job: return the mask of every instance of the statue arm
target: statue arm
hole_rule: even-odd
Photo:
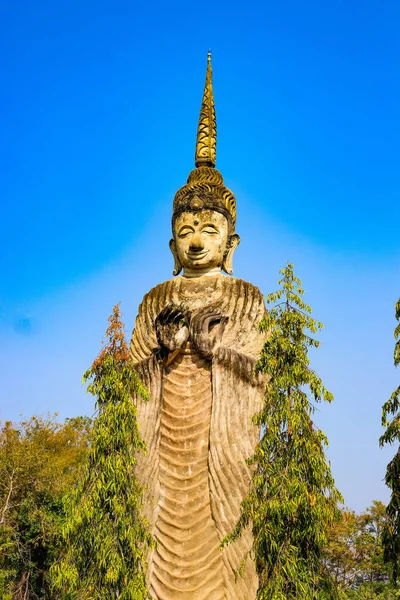
[[[155,353],[142,360],[138,362],[133,364],[134,369],[142,380],[148,380],[155,371],[159,364],[159,354]]]
[[[131,346],[131,353],[134,365],[138,372],[146,376],[148,371],[154,370],[156,364],[169,364],[181,350],[186,343],[189,333],[182,307],[172,302],[165,303],[153,301],[159,300],[160,294],[156,294],[157,288],[144,297],[144,299],[140,307],[135,328],[132,335]]]
[[[155,323],[157,315],[161,309],[160,304],[161,304],[159,288],[163,286],[157,286],[145,295],[141,304],[140,304],[130,344],[130,349],[133,363],[138,370],[146,369],[146,366],[153,362],[160,349],[155,330]]]
[[[225,367],[234,370],[237,376],[246,381],[254,385],[260,381],[260,375],[255,372],[256,359],[233,349],[221,345],[216,348],[213,356],[213,360]]]
[[[261,382],[261,377],[255,373],[256,362],[263,343],[263,337],[254,325],[245,331],[245,337],[240,331],[237,323],[236,334],[237,348],[228,347],[230,336],[225,337],[224,332],[229,323],[230,318],[224,315],[218,307],[208,307],[198,312],[190,321],[190,337],[194,346],[201,356],[235,372],[238,377],[254,385]],[[242,337],[250,338],[252,342],[244,348],[239,345]]]

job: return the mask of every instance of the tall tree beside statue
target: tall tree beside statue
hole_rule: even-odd
[[[83,381],[89,381],[88,391],[96,396],[98,415],[94,421],[88,458],[76,488],[66,500],[67,517],[63,530],[65,552],[51,570],[55,587],[65,600],[101,600],[108,598],[123,600],[135,600],[148,598],[145,581],[146,553],[153,543],[145,521],[141,515],[143,488],[135,478],[136,454],[145,451],[145,446],[139,434],[137,423],[137,410],[131,399],[132,392],[145,399],[147,393],[131,365],[129,353],[125,340],[118,304],[109,319],[109,326],[106,333],[107,342],[89,370],[84,374]]]
[[[262,409],[254,418],[254,423],[263,428],[262,437],[248,463],[254,468],[250,490],[242,503],[240,517],[233,531],[224,541],[224,545],[238,538],[250,526],[254,535],[253,550],[259,582],[257,598],[261,600],[312,600],[336,598],[336,593],[331,576],[324,567],[322,550],[327,541],[327,528],[341,516],[337,504],[343,500],[334,483],[329,464],[323,454],[328,438],[313,424],[314,402],[332,401],[333,397],[310,366],[308,350],[320,346],[313,336],[323,326],[310,316],[311,308],[302,301],[303,292],[301,282],[294,274],[293,265],[289,264],[281,271],[280,289],[266,297],[267,304],[274,304],[261,323],[261,329],[269,333],[256,368],[269,377]]]
[[[384,549],[384,558],[392,567],[392,579],[396,585],[399,577],[400,539],[400,446],[395,455],[387,466],[385,479],[386,485],[391,489],[391,495],[389,503],[387,507],[387,515],[389,520],[384,529],[382,536],[382,541]],[[382,408],[382,424],[386,429],[379,441],[381,446],[400,442],[400,384],[394,391],[389,399],[384,404]],[[394,335],[396,341],[394,351],[394,366],[400,365],[400,297],[395,306],[395,317],[399,322],[395,328]]]

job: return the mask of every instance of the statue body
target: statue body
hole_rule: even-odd
[[[147,454],[138,456],[138,476],[145,486],[145,513],[158,546],[148,555],[148,584],[150,595],[157,600],[255,600],[258,583],[253,560],[246,560],[241,577],[235,575],[253,544],[250,531],[221,551],[221,540],[233,530],[240,513],[240,504],[250,484],[250,471],[245,461],[253,452],[260,433],[250,420],[261,407],[264,385],[253,373],[264,339],[257,326],[266,312],[261,292],[250,283],[223,275],[222,271],[232,274],[232,256],[240,240],[235,231],[236,207],[234,195],[223,184],[222,176],[215,168],[215,117],[211,85],[211,66],[209,61],[196,152],[196,168],[189,176],[188,183],[175,195],[172,224],[173,237],[170,243],[175,262],[174,274],[180,276],[156,286],[146,294],[140,306],[131,342],[131,351],[133,362],[149,392],[149,401],[136,400],[140,432],[147,446]]]
[[[253,452],[259,432],[251,423],[251,418],[260,407],[263,389],[251,373],[263,342],[256,326],[265,312],[262,294],[253,285],[237,279],[218,275],[211,277],[190,278],[180,277],[153,288],[144,298],[139,310],[131,345],[132,354],[142,379],[150,392],[150,401],[137,403],[140,431],[147,446],[147,454],[139,459],[139,476],[146,485],[146,514],[158,547],[149,557],[149,588],[152,596],[159,600],[237,600],[252,600],[256,596],[257,580],[253,562],[248,559],[243,576],[235,584],[235,573],[251,544],[251,533],[220,551],[220,542],[232,530],[239,515],[240,503],[248,488],[250,477],[245,461]],[[191,315],[189,329],[193,331],[202,325],[208,329],[219,312],[228,320],[224,326],[218,321],[208,334],[214,338],[216,347],[212,357],[203,352],[194,332],[187,340],[183,334],[181,348],[171,362],[160,360],[157,354],[156,320],[164,310],[180,305],[186,313]]]

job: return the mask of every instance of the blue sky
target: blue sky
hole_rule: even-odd
[[[35,2],[3,2],[0,12],[1,99],[0,187],[2,214],[0,301],[0,360],[2,385],[0,419],[19,420],[19,416],[58,411],[61,417],[93,413],[93,402],[81,386],[81,376],[96,354],[113,305],[120,300],[128,331],[132,329],[139,302],[150,287],[172,276],[172,261],[168,248],[172,199],[193,166],[194,143],[205,72],[207,49],[212,49],[218,128],[217,166],[238,199],[238,231],[243,239],[234,260],[235,275],[256,283],[265,294],[275,289],[279,269],[289,260],[294,263],[316,317],[325,323],[321,349],[313,354],[313,364],[336,397],[333,405],[320,407],[317,420],[330,439],[329,455],[336,481],[350,507],[361,511],[375,498],[388,500],[383,480],[385,466],[395,449],[379,450],[380,407],[400,381],[393,365],[394,303],[400,294],[399,237],[400,40],[398,33],[400,6],[397,2],[373,1],[213,3],[58,2]]]

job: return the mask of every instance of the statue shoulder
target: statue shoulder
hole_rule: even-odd
[[[145,294],[139,307],[131,340],[130,348],[133,361],[136,364],[152,356],[153,349],[157,347],[157,342],[154,324],[157,316],[168,302],[170,302],[175,285],[174,280],[168,280],[152,288]]]
[[[184,302],[190,305],[201,303],[202,299],[210,301],[214,294],[217,298],[220,294],[227,299],[230,298],[233,303],[236,299],[250,301],[254,304],[264,307],[264,298],[258,287],[249,282],[233,277],[222,275],[212,280],[209,278],[203,278],[187,280],[183,277],[179,277],[171,279],[159,284],[151,289],[145,294],[138,310],[138,319],[140,320],[144,318],[148,323],[155,320],[156,317],[167,304]]]
[[[225,277],[225,282],[226,290],[236,294],[243,294],[248,297],[253,298],[260,301],[264,304],[264,296],[258,287],[249,282],[239,278],[233,277]]]
[[[139,306],[138,313],[139,317],[150,310],[156,314],[158,314],[162,308],[168,301],[170,297],[171,297],[176,286],[176,280],[171,279],[157,285],[149,290],[144,296]]]
[[[225,304],[223,310],[228,319],[223,335],[222,346],[244,355],[253,359],[258,357],[264,341],[264,336],[259,330],[259,324],[266,314],[266,309],[263,295],[260,291],[258,287],[249,282],[236,278],[230,277],[226,282],[226,287],[224,291],[224,300]]]
[[[224,283],[224,291],[223,295],[224,301],[224,305],[223,309],[225,313],[229,318],[229,324],[227,330],[236,328],[242,332],[255,328],[257,331],[259,322],[263,319],[266,313],[266,308],[263,295],[260,291],[259,288],[251,283],[238,278],[228,277]]]

